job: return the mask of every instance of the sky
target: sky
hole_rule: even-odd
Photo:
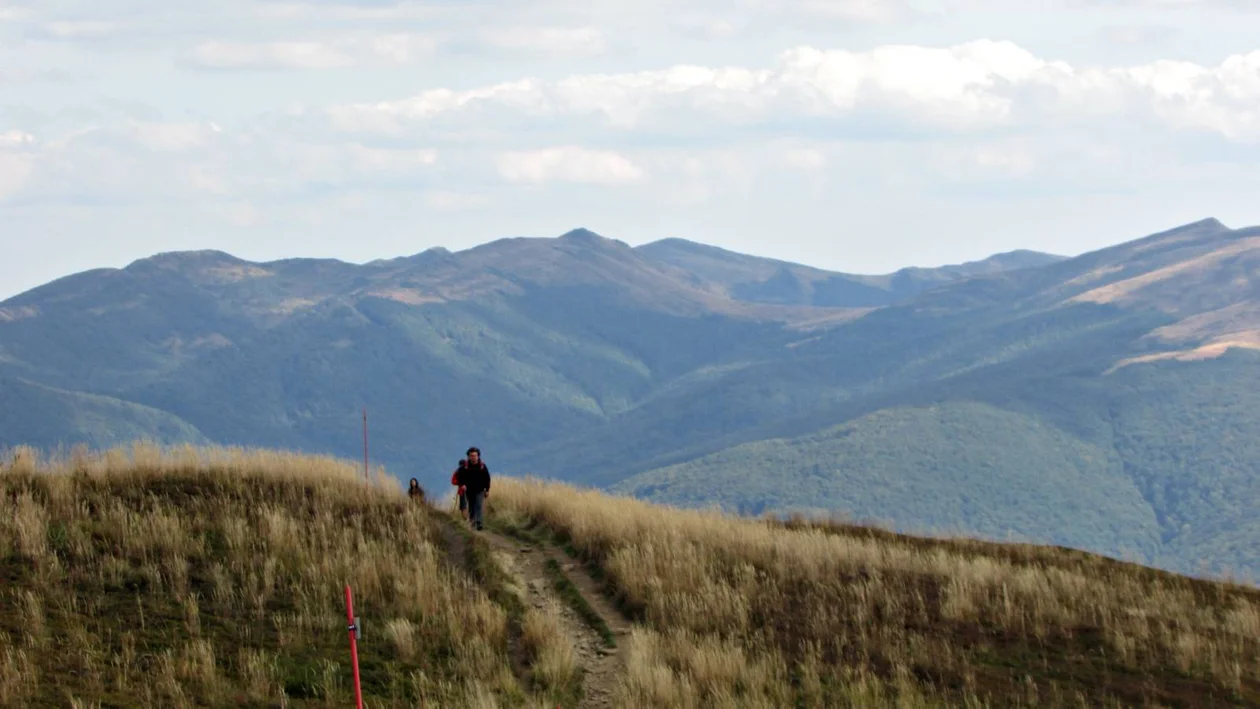
[[[966,261],[1021,247],[1072,255],[1212,216],[1236,227],[1260,224],[1260,0],[432,0],[0,0],[0,299],[82,269],[120,266],[158,252],[215,248],[255,261],[308,255],[360,262],[416,253],[437,245],[456,250],[508,236],[554,236],[581,226],[634,245],[672,236],[847,272],[872,273]]]

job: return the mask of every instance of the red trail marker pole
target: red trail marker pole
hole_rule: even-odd
[[[354,615],[353,608],[352,594],[350,585],[346,583],[345,592],[349,638],[352,658],[353,676],[357,709],[363,709],[363,704],[361,691],[359,665],[357,654],[357,644],[356,639],[359,634],[357,619]]]
[[[364,468],[365,482],[369,482],[369,467],[368,444],[368,421],[366,407],[363,410],[363,426],[364,448]]]

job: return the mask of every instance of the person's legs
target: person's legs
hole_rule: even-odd
[[[473,527],[478,530],[482,530],[483,522],[484,492],[468,493],[468,508],[469,517]]]
[[[465,494],[461,493],[458,496],[458,507],[461,515],[464,519],[468,519],[468,502]]]

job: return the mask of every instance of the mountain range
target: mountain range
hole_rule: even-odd
[[[902,528],[1020,539],[1077,547],[1186,572],[1260,572],[1259,441],[1260,228],[1232,229],[1210,218],[1072,259],[1022,250],[956,266],[863,277],[754,257],[672,238],[635,248],[580,228],[557,238],[512,238],[454,253],[443,249],[360,265],[306,258],[256,264],[214,251],[161,254],[132,264],[71,275],[0,303],[0,445],[110,445],[140,437],[171,443],[231,443],[361,455],[360,409],[370,411],[372,456],[396,474],[440,486],[466,446],[479,445],[495,471],[561,478],[682,505],[716,505],[749,514],[802,512],[840,514]]]

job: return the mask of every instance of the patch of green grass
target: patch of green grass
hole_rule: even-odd
[[[605,646],[609,648],[617,647],[614,635],[601,615],[593,608],[577,587],[568,577],[555,559],[548,558],[545,567],[552,582],[553,587],[563,600],[594,630],[599,634]]]
[[[535,524],[531,520],[527,527],[513,520],[496,517],[487,520],[486,525],[490,530],[532,546],[545,546],[551,536],[549,530]]]
[[[559,548],[570,558],[581,564],[586,572],[600,587],[603,594],[616,608],[627,616],[642,621],[642,609],[626,604],[623,596],[619,595],[598,560],[584,557],[574,545],[568,534],[561,530],[552,529],[542,522],[533,518],[499,517],[487,524],[495,531],[541,548],[552,546]],[[615,647],[615,641],[608,647]]]

